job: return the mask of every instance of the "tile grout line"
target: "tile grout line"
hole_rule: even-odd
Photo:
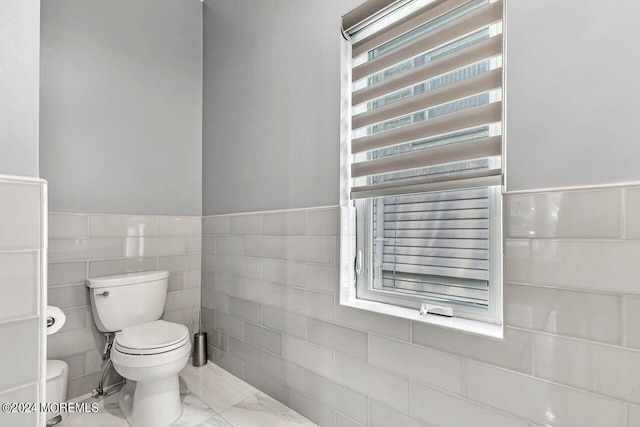
[[[460,357],[461,373],[461,396],[467,398],[468,398],[467,381],[467,373],[468,365],[464,357]]]
[[[628,347],[628,330],[627,326],[628,310],[628,295],[623,294],[621,300],[621,311],[620,315],[621,327],[621,345],[624,347]]]
[[[627,239],[626,232],[626,201],[627,189],[622,187],[621,192],[621,209],[620,216],[621,220],[620,227],[620,233],[622,241]]]
[[[537,379],[536,374],[536,355],[537,341],[537,337],[536,332],[532,330],[531,332],[531,376]]]

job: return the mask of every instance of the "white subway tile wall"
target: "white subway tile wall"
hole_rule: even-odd
[[[44,323],[41,303],[45,297],[42,273],[46,243],[44,236],[44,226],[46,203],[46,183],[40,179],[0,176],[0,341],[2,348],[0,352],[0,402],[26,402],[37,403],[46,381],[40,374],[43,358],[40,342],[44,342]],[[37,413],[8,413],[3,410],[0,414],[0,426],[33,426],[44,421],[44,416]],[[74,224],[61,224],[67,228],[75,231]],[[72,322],[77,321],[77,315],[70,316]]]
[[[0,402],[38,402],[38,386],[34,383],[25,386],[16,388],[6,391],[0,391]],[[23,427],[32,427],[37,425],[37,414],[34,412],[29,413],[13,412],[2,412],[0,415],[0,422],[2,426]]]
[[[101,357],[105,340],[103,334],[96,329],[91,311],[88,293],[85,283],[87,278],[126,273],[162,269],[170,270],[169,286],[163,319],[188,325],[191,336],[198,327],[201,298],[201,274],[202,218],[198,216],[175,217],[171,216],[93,214],[86,213],[49,213],[49,226],[48,304],[61,307],[68,319],[62,330],[48,337],[48,357],[62,359],[70,365],[68,397],[72,398],[91,392],[97,385],[104,363]],[[108,382],[115,382],[121,379],[112,373]]]
[[[627,420],[627,427],[632,427],[640,425],[640,406],[628,405]]]
[[[203,319],[209,335],[210,357],[214,362],[323,426],[501,426],[536,426],[627,427],[640,425],[640,281],[640,187],[619,187],[554,191],[506,195],[504,312],[506,328],[504,341],[341,306],[338,301],[339,208],[335,207],[203,217]]]

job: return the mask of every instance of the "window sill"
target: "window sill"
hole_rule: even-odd
[[[431,314],[422,316],[417,310],[383,303],[352,298],[340,302],[341,305],[387,315],[406,319],[417,322],[425,323],[460,331],[484,336],[497,339],[503,339],[504,331],[501,325],[488,323],[455,317],[448,317]]]

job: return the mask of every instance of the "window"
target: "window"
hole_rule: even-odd
[[[402,307],[418,312],[421,308],[436,306],[435,313],[496,324],[501,324],[502,240],[502,74],[502,31],[503,5],[501,0],[412,0],[398,1],[370,0],[342,18],[349,63],[343,81],[343,134],[343,205],[348,207],[355,220],[350,243],[343,237],[343,264],[356,263],[356,274],[343,274],[343,283],[354,288],[341,297],[341,302],[371,302],[389,307]]]

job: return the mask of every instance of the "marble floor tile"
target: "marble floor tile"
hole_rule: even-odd
[[[241,402],[222,412],[221,416],[234,426],[251,427],[287,427],[302,426],[307,427],[316,425],[279,402],[260,392],[245,399]]]
[[[193,427],[234,427],[229,422],[219,415],[210,418],[200,423]]]
[[[115,393],[102,400],[99,400],[98,411],[94,413],[74,413],[68,414],[60,426],[65,427],[82,427],[86,426],[99,427],[129,427],[119,408],[118,401],[118,393]],[[95,399],[92,399],[87,402],[95,402]]]
[[[219,413],[233,406],[248,397],[259,391],[216,365],[208,362],[205,366],[198,368],[188,365],[183,370],[179,375],[186,383],[188,389],[193,393],[200,397],[210,408]]]
[[[208,364],[197,369],[189,364],[180,373],[181,398],[184,408],[182,416],[171,427],[275,427],[316,426],[302,416],[212,363]],[[129,427],[119,408],[118,399],[119,394],[116,392],[99,401],[98,413],[69,413],[59,427]],[[94,399],[82,400],[91,403]]]
[[[177,421],[172,424],[173,427],[192,427],[198,425],[208,419],[217,416],[216,412],[210,408],[200,399],[193,394],[184,395],[182,401],[184,407],[182,415]]]

